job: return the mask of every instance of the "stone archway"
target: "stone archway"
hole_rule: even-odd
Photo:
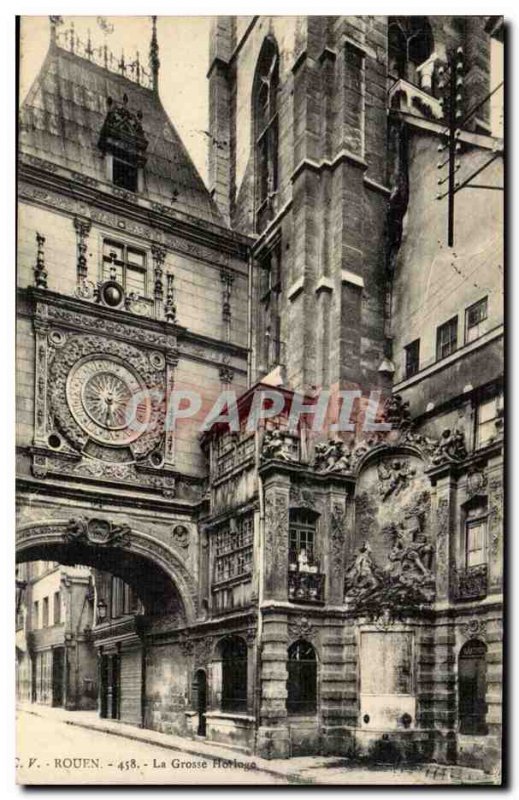
[[[137,589],[147,609],[169,611],[169,604],[180,608],[187,624],[193,623],[197,615],[197,592],[194,580],[180,557],[173,548],[144,532],[124,524],[117,524],[102,516],[89,518],[78,517],[67,520],[44,520],[23,525],[17,529],[16,542],[16,558],[18,562],[37,560],[52,560],[67,564],[81,564],[111,573]]]

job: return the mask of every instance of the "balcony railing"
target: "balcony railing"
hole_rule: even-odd
[[[469,600],[482,598],[487,595],[488,587],[488,572],[487,563],[475,566],[466,568],[458,572],[458,577],[456,591],[456,596],[458,600]]]
[[[288,596],[290,601],[301,603],[324,603],[325,575],[318,572],[310,572],[288,571]]]

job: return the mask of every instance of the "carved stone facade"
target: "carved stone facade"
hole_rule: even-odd
[[[55,73],[66,77],[73,64],[85,103],[96,103],[97,129],[86,129],[83,173],[72,171],[58,146],[43,153],[29,121],[47,79],[43,74],[32,91],[20,147],[19,390],[19,526],[16,546],[20,559],[82,559],[95,573],[98,613],[93,635],[101,669],[121,667],[144,687],[138,706],[123,695],[120,718],[173,735],[201,736],[271,758],[316,754],[434,762],[463,765],[475,757],[460,728],[463,646],[486,655],[486,735],[478,741],[487,768],[499,746],[503,529],[502,363],[498,289],[488,293],[488,331],[462,345],[464,313],[483,298],[472,296],[477,285],[494,286],[496,247],[482,209],[458,214],[459,256],[437,246],[444,213],[422,194],[435,168],[443,126],[425,110],[439,103],[428,91],[410,115],[403,107],[404,77],[387,108],[389,21],[386,17],[253,18],[245,32],[233,17],[219,17],[209,75],[213,142],[210,159],[211,193],[205,189],[158,100],[158,51],[154,30],[155,90],[151,93],[105,71],[103,89],[91,71],[103,69],[53,43],[48,60]],[[275,54],[279,124],[277,187],[270,186],[268,230],[256,218],[258,155],[251,150],[254,73],[265,52]],[[430,18],[438,69],[445,53],[468,41],[479,56],[466,66],[475,87],[484,85],[486,49],[482,18],[469,18],[462,32],[457,18]],[[240,430],[202,429],[203,413],[224,392],[237,393]],[[283,393],[284,409],[252,431],[242,424],[256,387]],[[147,178],[134,192],[107,180],[117,141]],[[318,387],[332,396],[322,427],[289,422],[289,403],[318,400]],[[121,256],[117,276],[107,246],[138,257],[145,274],[143,297],[131,295],[123,272],[132,263]],[[461,159],[496,151],[492,138],[480,130],[461,132]],[[203,392],[201,409],[176,425],[176,389]],[[442,325],[457,318],[457,348],[439,358],[436,349]],[[278,360],[264,376],[257,340],[266,332]],[[449,293],[453,273],[460,274],[483,263],[485,276]],[[344,392],[356,395],[346,429],[338,430]],[[73,120],[80,111],[58,84],[54,90]],[[305,670],[306,698],[297,693],[299,670]],[[371,428],[365,424],[373,395],[377,397]],[[120,595],[126,603],[119,618],[111,613]]]

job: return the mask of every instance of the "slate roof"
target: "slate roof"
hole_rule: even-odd
[[[128,97],[127,108],[135,113],[142,111],[142,125],[148,143],[145,173],[145,192],[148,199],[189,215],[225,227],[223,219],[190,158],[174,126],[165,111],[157,93],[52,43],[40,72],[21,108],[19,132],[19,144],[21,153],[34,156],[106,183],[105,162],[98,145],[100,132],[108,110],[108,97],[121,104],[125,93]],[[172,205],[171,200],[174,191],[179,193]]]

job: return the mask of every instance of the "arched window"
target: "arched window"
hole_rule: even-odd
[[[273,39],[269,37],[265,40],[260,55],[254,82],[253,97],[255,156],[256,216],[256,229],[259,233],[265,228],[273,215],[275,197],[278,189],[278,127],[277,98],[279,78],[279,59],[277,47]]]
[[[403,17],[397,16],[389,18],[388,27],[388,42],[389,72],[392,77],[403,78],[417,85],[421,83],[417,69],[432,55],[434,48],[434,42],[431,27],[426,17],[422,16],[415,16]]]
[[[222,711],[247,711],[247,645],[241,637],[229,637],[222,642],[221,647],[222,669],[222,694],[221,707]]]
[[[487,735],[486,712],[486,655],[487,649],[484,643],[478,640],[470,640],[462,648],[459,655],[458,678],[460,733],[474,735]]]
[[[289,647],[288,651],[287,710],[289,714],[315,714],[317,707],[317,663],[315,650],[311,644],[303,640],[298,640]]]

